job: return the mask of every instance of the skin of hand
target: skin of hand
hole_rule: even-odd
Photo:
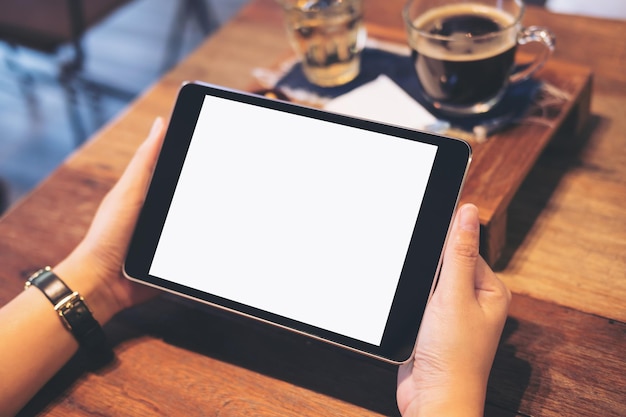
[[[148,137],[138,149],[120,179],[105,197],[101,203],[86,235],[72,253],[53,269],[66,282],[69,287],[83,294],[96,318],[102,325],[118,312],[146,300],[157,294],[156,290],[131,282],[122,275],[122,267],[133,229],[143,202],[163,140],[165,129],[163,120],[157,117]]]
[[[511,293],[479,255],[479,228],[478,209],[469,203],[459,208],[445,248],[439,282],[426,308],[412,359],[406,364],[400,366],[398,376],[397,401],[402,416],[483,416],[487,381],[506,319],[511,298]]]

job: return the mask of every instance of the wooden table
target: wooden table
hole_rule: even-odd
[[[508,213],[509,235],[498,273],[515,294],[489,385],[486,414],[496,416],[621,416],[626,415],[626,218],[626,62],[626,22],[557,15],[529,6],[526,22],[550,26],[559,38],[555,58],[592,68],[594,74],[590,121],[578,136],[563,134],[546,149],[511,202]],[[264,327],[171,297],[163,297],[121,314],[105,327],[109,338],[115,343],[116,363],[95,373],[85,372],[79,356],[67,365],[26,408],[24,415],[257,415],[280,416],[395,414],[395,368],[290,334]],[[280,23],[280,11],[272,0],[254,0],[239,15],[134,103],[129,110],[98,133],[0,221],[0,303],[4,304],[20,291],[28,274],[42,265],[57,263],[81,239],[101,198],[115,182],[156,116],[168,114],[182,80],[196,79],[242,89],[252,84],[252,68],[272,66],[290,50]],[[370,25],[401,29],[401,0],[366,1],[366,18]]]

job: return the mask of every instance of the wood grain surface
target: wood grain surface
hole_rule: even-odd
[[[557,15],[529,7],[526,21],[550,26],[559,38],[555,58],[593,70],[591,120],[578,136],[565,132],[547,147],[510,203],[508,219],[509,236],[498,273],[514,293],[513,303],[489,383],[486,416],[626,416],[626,302],[626,217],[623,210],[626,200],[626,59],[626,22]],[[82,357],[76,356],[25,409],[22,415],[73,416],[89,415],[336,416],[395,415],[395,368],[318,343],[167,296],[122,313],[104,328],[115,345],[116,363],[96,372],[86,372]],[[101,198],[115,182],[157,115],[168,115],[181,81],[196,79],[236,88],[246,88],[253,80],[251,72],[254,67],[269,67],[289,51],[280,21],[280,11],[273,0],[254,0],[232,21],[150,89],[123,114],[96,135],[35,190],[0,220],[0,303],[4,304],[22,289],[27,274],[43,265],[59,262],[82,237]],[[366,18],[378,26],[401,30],[400,0],[381,2],[369,0]]]

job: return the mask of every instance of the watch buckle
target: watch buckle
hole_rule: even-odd
[[[79,303],[83,301],[83,297],[77,292],[72,293],[61,300],[54,306],[54,310],[58,313],[62,320],[65,326],[68,330],[72,331],[72,327],[65,317],[66,313],[71,310]]]

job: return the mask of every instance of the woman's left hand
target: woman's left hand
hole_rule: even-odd
[[[154,289],[131,282],[122,275],[122,267],[131,236],[141,208],[164,137],[165,128],[162,118],[156,118],[148,137],[138,149],[120,179],[104,198],[85,237],[70,255],[54,268],[55,272],[73,289],[85,297],[97,320],[103,324],[121,310],[144,301],[156,294]]]

